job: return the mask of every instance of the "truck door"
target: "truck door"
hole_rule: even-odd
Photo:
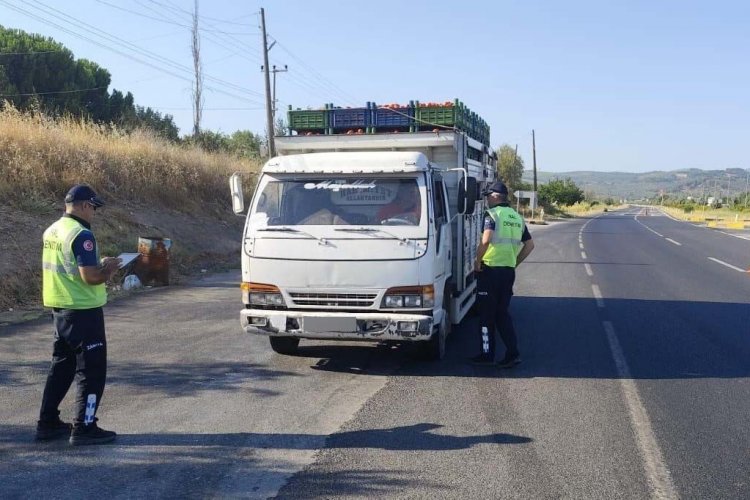
[[[436,174],[433,179],[434,221],[435,226],[436,242],[435,283],[443,282],[450,276],[452,268],[452,258],[451,251],[452,239],[451,230],[447,199],[447,193],[442,178]]]

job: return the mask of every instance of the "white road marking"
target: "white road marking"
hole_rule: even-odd
[[[713,261],[726,267],[730,268],[739,272],[746,272],[746,271],[740,268],[720,260],[712,257],[708,257],[708,259]]]
[[[601,308],[605,307],[603,299],[603,297],[599,288],[597,284],[592,284],[592,291],[595,298],[596,299],[597,307]]]
[[[640,221],[638,220],[638,216],[637,216],[633,219],[640,224],[645,228],[655,234],[659,236],[659,237],[663,237],[663,235],[652,229],[644,224]]]
[[[665,238],[666,240],[678,246],[681,246],[682,244],[670,238]]]
[[[579,243],[579,247],[582,251],[584,249],[584,245],[581,243]]]
[[[582,251],[581,254],[582,259],[586,260],[587,259],[587,255],[585,251]]]
[[[726,231],[717,230],[717,232],[730,236],[741,239],[745,240],[750,241],[750,237],[736,234],[725,232]]]
[[[593,272],[591,266],[587,263],[586,262],[584,266],[588,276],[593,276]]]
[[[611,321],[604,321],[603,324],[618,373],[623,394],[630,416],[632,428],[636,438],[636,442],[642,458],[652,499],[678,499],[678,494],[653,431],[648,414],[643,404]]]

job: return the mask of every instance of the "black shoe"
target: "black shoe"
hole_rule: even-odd
[[[478,366],[490,366],[494,365],[493,359],[488,356],[484,355],[479,355],[470,359],[471,364]]]
[[[517,365],[521,363],[521,360],[519,356],[516,356],[511,358],[505,357],[497,363],[496,367],[505,369],[512,368]]]
[[[73,426],[69,423],[64,422],[59,419],[49,422],[40,420],[38,421],[35,440],[40,441],[46,441],[64,437],[69,437]]]
[[[115,440],[116,436],[115,432],[102,429],[97,426],[96,422],[88,425],[76,425],[74,427],[69,440],[70,444],[75,446],[82,445],[89,445],[109,443]]]

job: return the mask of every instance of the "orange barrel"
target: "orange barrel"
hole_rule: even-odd
[[[138,251],[140,255],[135,265],[134,272],[138,277],[143,285],[164,286],[169,285],[169,266],[171,242],[170,238],[154,237],[138,237]]]

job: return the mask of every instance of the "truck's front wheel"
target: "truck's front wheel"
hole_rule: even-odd
[[[284,337],[270,336],[269,339],[271,347],[273,351],[280,354],[284,354],[288,355],[296,353],[299,343],[300,338],[292,337]]]
[[[420,351],[420,357],[425,360],[432,361],[440,361],[445,357],[446,351],[446,342],[450,327],[450,320],[446,309],[437,332],[435,332],[430,340],[422,343]]]

